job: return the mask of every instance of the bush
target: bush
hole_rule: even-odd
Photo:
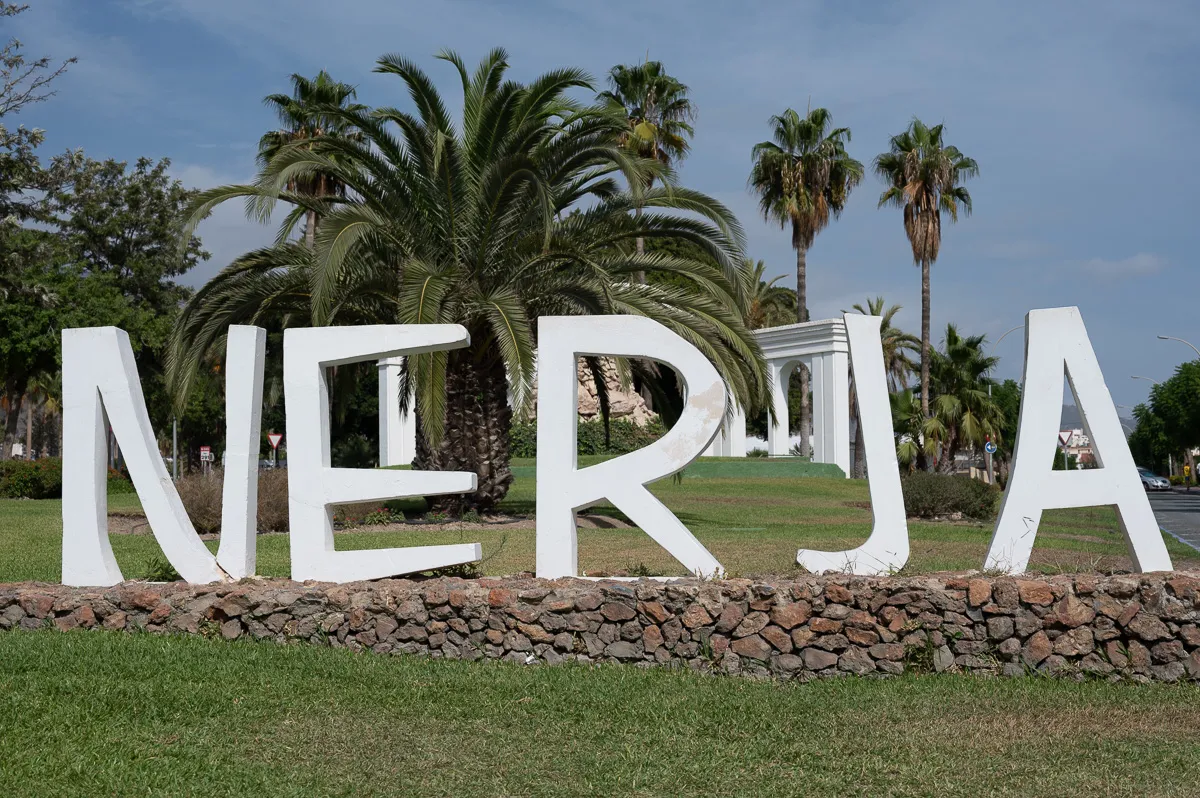
[[[768,457],[768,452],[766,449],[757,447],[749,450],[746,456],[752,458],[764,458]]]
[[[220,532],[223,497],[223,470],[213,468],[208,474],[196,473],[182,478],[175,484],[179,495],[197,532],[203,534]],[[259,470],[257,531],[283,532],[288,530],[288,508],[287,471],[283,469]]]
[[[36,460],[10,460],[0,461],[0,497],[9,498],[44,499],[60,498],[62,494],[62,467],[60,458],[44,458]]]
[[[622,419],[610,421],[609,443],[606,447],[603,421],[578,421],[578,452],[582,455],[611,454],[616,455],[628,453],[645,447],[662,437],[667,430],[659,418],[655,418],[644,426],[639,426],[630,421]],[[511,457],[530,458],[536,457],[536,422],[513,422],[510,433]]]
[[[932,518],[951,516],[958,514],[965,518],[987,520],[995,517],[1001,492],[998,487],[964,475],[949,475],[917,471],[902,477],[902,487],[906,512],[909,517]]]
[[[42,458],[35,460],[12,460],[0,461],[0,498],[51,499],[62,498],[62,463],[60,458]],[[107,480],[107,491],[110,495],[134,492],[134,488],[129,480],[122,472],[109,468]]]

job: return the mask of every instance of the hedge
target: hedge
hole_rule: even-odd
[[[936,518],[957,515],[970,519],[987,520],[995,517],[1001,492],[998,487],[964,475],[952,475],[915,471],[901,478],[906,513],[909,517],[924,518]]]
[[[578,421],[578,452],[583,455],[606,454],[622,454],[634,451],[649,445],[663,436],[666,430],[660,419],[654,418],[643,427],[625,419],[611,421],[609,442],[606,446],[603,421]],[[511,456],[515,458],[536,458],[536,422],[514,422],[510,432]]]
[[[53,499],[62,497],[62,463],[60,458],[42,458],[35,460],[8,460],[0,461],[0,498],[19,499]],[[120,472],[110,468],[108,472],[108,494],[133,493],[132,483]]]

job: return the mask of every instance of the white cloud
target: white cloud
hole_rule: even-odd
[[[1096,275],[1109,278],[1131,277],[1155,274],[1163,270],[1167,265],[1164,259],[1151,253],[1139,253],[1120,260],[1093,258],[1081,264],[1083,269]]]

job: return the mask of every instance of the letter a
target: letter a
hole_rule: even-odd
[[[576,511],[607,498],[695,575],[708,576],[723,574],[722,565],[644,485],[682,470],[708,448],[718,432],[726,406],[726,389],[717,371],[698,349],[664,326],[648,318],[626,315],[583,317],[541,317],[538,329],[538,365],[536,570],[539,577],[578,576]],[[644,448],[580,470],[577,463],[578,383],[576,365],[578,357],[594,355],[650,358],[673,366],[683,378],[687,398],[680,419],[661,439]]]
[[[1011,473],[984,568],[1017,574],[1026,570],[1043,509],[1114,505],[1136,570],[1143,571],[1166,571],[1173,567],[1143,488],[1078,307],[1032,310],[1026,316],[1026,353],[1021,408]],[[1061,410],[1064,370],[1100,468],[1080,471],[1052,471]]]
[[[872,534],[862,545],[854,549],[837,552],[799,550],[796,561],[814,574],[830,570],[859,575],[882,575],[894,573],[904,566],[909,556],[909,540],[887,389],[880,330],[882,318],[875,316],[845,313],[844,320],[849,342],[850,356],[859,408],[859,434],[864,436],[873,522]]]

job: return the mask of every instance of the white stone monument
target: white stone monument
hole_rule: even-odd
[[[849,347],[845,324],[842,319],[828,319],[759,330],[754,333],[768,363],[775,420],[768,423],[768,452],[772,457],[789,454],[788,382],[792,373],[802,362],[809,367],[811,376],[813,439],[813,462],[837,464],[848,476],[850,472]],[[745,413],[737,407],[706,455],[740,457],[746,455]]]
[[[378,360],[379,384],[379,463],[381,467],[411,464],[416,455],[416,419],[415,408],[410,401],[407,413],[401,413],[399,399],[401,374],[405,360],[402,356]]]

